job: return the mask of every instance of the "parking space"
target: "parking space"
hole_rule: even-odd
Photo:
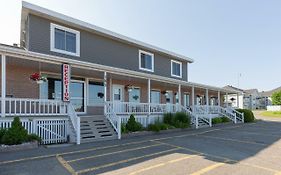
[[[260,122],[250,124],[232,125],[223,126],[198,130],[194,130],[165,134],[158,134],[150,136],[144,136],[116,141],[99,142],[63,148],[53,149],[44,149],[37,152],[36,151],[23,153],[9,153],[14,159],[5,154],[1,159],[0,166],[0,174],[85,174],[106,174],[110,175],[119,174],[191,174],[195,175],[200,174],[212,174],[216,175],[225,174],[271,174],[276,175],[281,173],[281,123],[274,121],[258,121]]]

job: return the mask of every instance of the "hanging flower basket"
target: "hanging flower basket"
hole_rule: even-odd
[[[30,75],[30,80],[38,82],[36,83],[39,84],[40,84],[47,81],[47,77],[42,75],[38,73],[32,73],[34,74]]]

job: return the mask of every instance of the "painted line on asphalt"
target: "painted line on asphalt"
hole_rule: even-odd
[[[63,167],[70,173],[73,175],[77,175],[77,174],[73,168],[60,156],[58,155],[56,155],[57,160],[58,160]]]
[[[157,146],[164,145],[160,143],[156,144],[147,146],[132,148],[133,149],[127,149],[119,151],[111,152],[98,155],[91,156],[85,157],[80,158],[66,161],[68,163],[70,163],[78,161],[90,159],[100,157],[111,155],[121,153],[133,151],[138,150],[144,149]]]
[[[272,134],[267,134],[254,132],[244,131],[239,131],[239,133],[247,133],[245,134],[249,133],[247,134],[257,135],[268,136],[275,137],[279,137],[280,139],[281,136],[280,135]]]
[[[220,137],[211,136],[197,135],[197,137],[201,137],[213,139],[228,141],[240,143],[250,144],[262,146],[269,146],[268,144],[260,143],[249,141],[241,140],[237,139],[233,139]],[[276,147],[280,149],[281,149],[280,147]]]
[[[193,173],[190,174],[192,175],[201,175],[215,169],[224,165],[228,162],[227,161],[225,162],[215,163],[215,164],[208,166],[200,170]]]
[[[157,155],[166,153],[174,151],[179,150],[179,148],[174,148],[167,150],[163,151],[150,154],[148,154],[141,156],[132,158],[119,161],[111,163],[106,164],[99,166],[94,167],[81,170],[80,170],[75,173],[80,174],[85,173],[93,171],[100,169],[109,167],[117,165],[124,163],[125,163],[136,160],[149,157]]]
[[[150,166],[149,166],[145,168],[140,169],[136,171],[129,173],[129,175],[133,175],[144,172],[150,170],[161,167],[166,166],[166,165],[175,163],[181,161],[195,157],[197,157],[200,155],[189,155],[179,158],[170,160],[166,162],[160,163]]]
[[[198,154],[208,157],[219,159],[220,159],[227,162],[231,162],[243,165],[250,166],[254,168],[262,169],[267,171],[275,173],[279,173],[281,171],[273,169],[257,165],[247,163],[243,163],[238,160],[231,159],[226,157],[214,155],[208,153],[204,153],[196,150],[184,147],[172,144],[162,142],[158,141],[156,142],[162,143],[167,145],[172,146],[176,148],[185,150]]]
[[[151,139],[140,141],[130,142],[122,144],[118,144],[107,146],[103,146],[95,148],[86,149],[74,151],[58,153],[54,154],[49,154],[40,156],[28,157],[19,159],[4,161],[0,162],[0,165],[12,163],[17,163],[17,162],[33,160],[40,159],[48,158],[52,157],[56,157],[56,155],[63,155],[76,154],[98,150],[106,149],[111,148],[122,146],[124,146],[134,144],[139,144],[152,141],[163,140],[171,139],[197,135],[204,134],[209,132],[218,131],[223,129],[232,128],[237,128],[245,125],[238,125],[240,126],[236,126],[212,129],[205,131],[197,133],[195,131],[195,133],[179,135],[172,136],[159,138],[157,139]],[[246,124],[249,125],[251,124]]]

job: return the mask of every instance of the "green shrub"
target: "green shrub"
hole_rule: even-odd
[[[227,117],[221,117],[223,123],[230,122],[231,120]]]
[[[7,145],[21,144],[22,143],[28,141],[28,133],[21,124],[19,117],[15,117],[12,123],[11,128],[10,128],[7,130],[2,138],[2,142]]]
[[[126,124],[122,123],[121,126],[121,133],[128,133],[128,131],[126,127]]]
[[[28,138],[27,140],[31,142],[34,141],[36,141],[41,142],[41,138],[35,134],[30,134],[29,133]]]
[[[134,132],[142,130],[142,126],[141,123],[137,122],[136,121],[134,115],[132,114],[129,119],[126,125],[126,129],[131,132]]]
[[[171,113],[165,113],[163,117],[163,122],[167,124],[172,125],[174,120],[174,115]]]
[[[274,92],[271,97],[272,99],[272,104],[275,105],[281,105],[281,89],[280,91]]]
[[[156,122],[153,124],[148,125],[148,130],[150,131],[159,132],[161,130],[165,130],[170,129],[170,126],[169,125],[158,121],[159,122]]]
[[[255,119],[254,115],[252,111],[247,109],[238,109],[236,110],[242,113],[244,113],[244,122],[246,123],[255,121]]]
[[[217,118],[212,118],[212,123],[215,124],[222,123],[223,121],[221,117],[215,117]]]
[[[0,144],[2,144],[2,139],[5,134],[7,130],[3,128],[0,128]]]

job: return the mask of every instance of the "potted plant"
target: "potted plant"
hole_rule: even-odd
[[[47,77],[39,73],[32,73],[34,74],[30,75],[30,80],[35,81],[36,81],[37,84],[40,84],[47,81]]]

